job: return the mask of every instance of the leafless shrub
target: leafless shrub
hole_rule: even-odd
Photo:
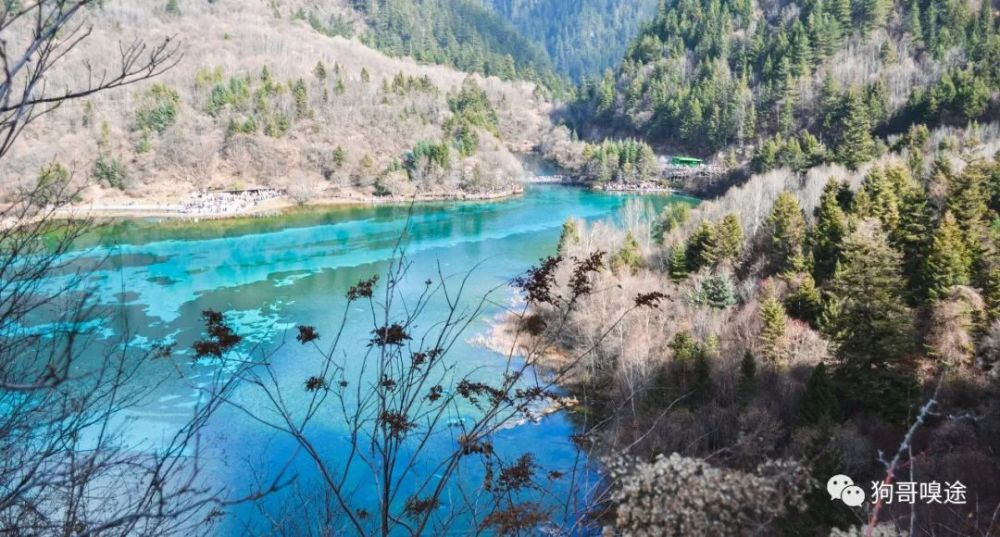
[[[975,333],[978,322],[982,319],[984,311],[984,301],[975,290],[964,286],[955,286],[947,296],[934,304],[929,325],[930,330],[927,339],[929,353],[954,369],[972,367],[975,353]]]
[[[616,486],[611,496],[615,509],[614,526],[605,529],[606,535],[621,532],[630,535],[685,536],[694,534],[705,535],[752,535],[788,509],[802,508],[804,495],[812,484],[807,472],[795,463],[784,461],[771,461],[758,467],[754,474],[715,468],[703,461],[674,455],[660,456],[652,463],[617,460],[610,463]]]
[[[529,299],[524,308],[549,307],[550,318],[526,346],[512,345],[495,371],[462,374],[448,353],[481,312],[487,296],[466,304],[463,295],[469,273],[454,280],[441,273],[427,281],[416,299],[404,295],[400,284],[406,280],[410,264],[402,251],[402,239],[383,278],[364,280],[347,292],[343,322],[328,329],[300,325],[295,339],[309,351],[299,359],[310,362],[313,373],[290,387],[280,381],[267,356],[255,358],[232,345],[221,353],[225,359],[258,365],[238,372],[242,383],[256,390],[256,398],[267,402],[265,410],[251,410],[232,397],[227,402],[292,439],[314,466],[318,484],[328,501],[321,505],[319,520],[359,535],[446,533],[458,521],[498,533],[530,529],[544,522],[570,528],[587,523],[579,507],[590,500],[588,481],[578,468],[540,468],[528,452],[509,460],[493,449],[494,437],[501,429],[539,416],[538,405],[557,399],[553,391],[577,365],[588,360],[604,337],[596,336],[591,348],[577,348],[562,366],[550,368],[544,379],[532,372],[531,365],[556,346],[576,309],[586,297],[602,292],[593,284],[603,266],[602,254],[564,262],[572,281],[568,288],[557,287],[553,277],[562,261],[549,258],[513,282]],[[348,426],[351,456],[329,452],[311,426],[320,414],[334,416]],[[344,329],[350,312],[361,308],[372,323],[369,342],[362,350],[348,352]],[[637,297],[604,327],[609,334],[629,315],[654,308],[662,297],[651,293]],[[207,317],[208,344],[234,341],[235,334],[216,324],[218,317]],[[470,463],[486,469],[482,485],[470,485],[459,478]],[[564,479],[572,475],[568,496],[555,498],[545,480]],[[424,319],[431,301],[444,301],[447,313],[440,319]],[[307,400],[291,406],[290,389],[307,391]],[[451,438],[450,447],[430,449],[432,442]],[[376,477],[370,480],[351,480],[360,472]],[[310,526],[290,520],[287,527]],[[530,502],[522,497],[527,490],[534,494]],[[204,348],[214,355],[218,345]],[[406,501],[393,500],[402,493]],[[373,498],[366,504],[358,498]]]

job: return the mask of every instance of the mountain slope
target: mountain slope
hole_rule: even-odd
[[[543,45],[560,73],[578,81],[585,77],[598,77],[607,69],[617,65],[631,40],[639,31],[641,23],[652,18],[656,14],[657,0],[580,0],[569,2],[558,0],[483,0],[500,15],[511,22],[519,31],[534,42]]]
[[[411,60],[390,58],[355,41],[321,34],[294,13],[309,9],[309,4],[285,5],[277,12],[264,2],[219,1],[209,4],[185,4],[180,12],[116,2],[89,14],[96,31],[75,53],[63,77],[81,76],[84,59],[100,67],[104,51],[115,50],[115,42],[137,33],[151,40],[171,35],[183,43],[185,55],[181,63],[149,85],[126,88],[74,106],[65,107],[36,122],[0,174],[18,181],[5,181],[5,187],[34,181],[42,167],[55,161],[75,171],[75,180],[97,184],[85,196],[180,197],[195,189],[270,186],[286,189],[300,199],[332,198],[355,194],[483,194],[507,190],[523,173],[513,152],[533,148],[550,126],[547,113],[550,104],[537,97],[535,84],[478,77],[441,66],[420,65]]]
[[[362,36],[363,42],[392,56],[411,56],[419,61],[448,65],[464,71],[498,76],[504,80],[521,79],[540,81],[553,88],[559,88],[562,84],[554,73],[552,65],[544,51],[520,34],[503,19],[473,0],[376,0],[353,2],[369,23],[369,28]]]
[[[582,88],[582,102],[597,126],[644,134],[652,141],[704,155],[730,146],[743,147],[762,137],[781,135],[775,142],[783,150],[793,137],[802,154],[823,153],[852,166],[877,151],[866,132],[900,132],[913,122],[960,123],[988,115],[1000,87],[1000,39],[997,15],[988,1],[980,4],[942,0],[837,0],[756,4],[747,0],[698,0],[665,3],[656,18],[634,39],[616,74]],[[805,128],[813,137],[801,137],[800,130]],[[857,149],[861,155],[844,154]]]

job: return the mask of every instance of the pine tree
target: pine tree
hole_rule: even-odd
[[[914,385],[914,380],[907,371],[899,366],[899,361],[913,350],[914,337],[913,314],[905,302],[905,283],[902,276],[900,254],[890,247],[876,224],[865,222],[845,240],[843,258],[830,284],[830,297],[821,325],[833,344],[841,363],[834,376],[847,408],[851,412],[873,412],[895,423],[907,423],[913,394],[919,391]]]
[[[685,279],[688,275],[688,262],[685,245],[681,244],[673,247],[670,252],[669,265],[669,274],[671,279],[677,281]]]
[[[863,0],[863,7],[864,11],[863,24],[866,34],[878,29],[885,28],[888,13],[891,6],[890,0]]]
[[[577,221],[573,218],[568,218],[563,224],[557,248],[557,255],[561,256],[565,256],[571,247],[580,244],[580,236]]]
[[[686,245],[687,267],[690,272],[696,272],[702,268],[714,265],[716,261],[715,255],[717,251],[717,232],[714,225],[708,221],[702,221],[689,238]]]
[[[946,211],[935,233],[926,262],[926,280],[928,284],[928,292],[931,299],[938,299],[944,297],[952,286],[969,284],[972,266],[972,258],[962,238],[962,234],[955,218],[950,211]]]
[[[824,131],[829,132],[836,128],[837,115],[842,104],[841,89],[835,78],[828,73],[824,78],[820,90],[820,94],[819,101],[821,106],[822,118],[821,126]]]
[[[933,228],[932,210],[928,202],[924,187],[907,174],[908,185],[903,187],[898,206],[898,223],[889,238],[891,246],[903,253],[903,274],[907,278],[910,303],[915,305],[922,300],[926,292],[926,286],[924,268]]]
[[[656,221],[653,227],[653,237],[658,242],[662,242],[667,234],[685,222],[686,222],[690,214],[690,206],[686,203],[671,203],[663,208]]]
[[[634,272],[641,268],[645,263],[639,243],[631,232],[627,232],[623,242],[622,246],[612,259],[612,266],[619,268],[627,268],[631,271]]]
[[[787,320],[784,308],[774,295],[772,290],[768,290],[766,298],[760,303],[761,330],[758,338],[762,357],[772,364],[784,362],[784,338]]]
[[[821,323],[824,331],[835,345],[837,354],[844,362],[843,368],[850,381],[857,384],[855,394],[858,400],[877,395],[885,386],[878,386],[879,371],[885,373],[901,358],[912,350],[913,324],[912,311],[904,304],[905,285],[901,272],[901,255],[889,246],[884,235],[876,226],[866,222],[845,239],[841,261],[829,286],[830,299]],[[873,393],[861,394],[866,388]]]
[[[745,403],[752,398],[756,390],[756,372],[757,368],[756,361],[752,352],[748,348],[744,353],[740,363],[738,380],[737,381],[737,396],[740,401]]]
[[[791,136],[796,127],[795,118],[795,111],[796,103],[794,95],[789,95],[783,99],[778,121],[778,128],[780,133],[785,136]]]
[[[809,37],[800,19],[796,19],[792,27],[791,54],[796,73],[799,77],[809,75],[813,62],[813,52]]]
[[[856,169],[859,165],[869,160],[875,156],[876,150],[875,142],[871,135],[871,124],[868,108],[862,98],[860,93],[855,87],[847,92],[840,121],[837,130],[839,135],[834,150],[837,160],[852,169]]]
[[[910,40],[915,46],[920,47],[923,45],[923,31],[921,23],[921,16],[919,4],[917,0],[911,0],[906,15],[905,30]]]
[[[699,346],[690,333],[683,330],[676,333],[668,346],[673,352],[673,360],[679,363],[688,363],[694,360],[696,354],[700,352]]]
[[[735,214],[730,213],[725,216],[717,228],[718,232],[716,256],[718,260],[734,260],[738,258],[742,248],[743,238],[743,232],[742,227],[738,218]]]
[[[880,222],[884,231],[890,235],[894,234],[899,222],[899,205],[900,205],[898,180],[894,180],[896,171],[891,178],[888,169],[881,167],[874,167],[865,177],[860,191],[863,195],[857,199],[855,215],[861,218],[875,218]]]
[[[309,107],[307,89],[304,81],[300,78],[294,83],[292,88],[294,99],[296,114],[296,118],[301,119],[311,117],[312,113]]]
[[[820,362],[812,371],[806,384],[805,391],[799,406],[799,412],[800,420],[804,425],[819,426],[829,425],[835,418],[838,413],[838,405],[835,386],[824,363]]]
[[[610,113],[613,109],[615,98],[615,93],[614,74],[610,69],[605,71],[600,87],[600,92],[599,101],[597,107],[597,111],[598,115]]]
[[[839,23],[841,28],[848,32],[852,26],[852,8],[850,0],[832,0],[832,10]]]
[[[813,275],[816,281],[824,282],[833,275],[841,250],[841,244],[848,231],[847,217],[838,202],[837,196],[840,187],[837,181],[832,178],[826,184],[818,206],[816,210],[816,224],[810,237],[812,246],[813,268]]]
[[[969,165],[962,173],[947,173],[948,194],[946,202],[946,209],[954,214],[955,219],[961,230],[966,247],[975,258],[979,258],[983,254],[984,246],[987,242],[988,202],[989,198],[987,180],[988,175],[980,162]]]
[[[735,295],[732,281],[726,274],[712,274],[701,280],[695,290],[692,298],[695,303],[700,304],[719,309],[723,309],[735,305],[738,301]]]
[[[316,65],[313,72],[317,79],[321,80],[325,80],[327,77],[327,70],[325,65],[320,59]]]
[[[814,328],[818,328],[823,309],[822,297],[812,276],[803,273],[798,282],[784,300],[785,310],[793,317],[804,321]]]
[[[346,161],[347,157],[347,153],[342,146],[338,145],[333,152],[333,159],[334,165],[338,168],[342,167]]]
[[[771,258],[771,265],[773,270],[780,272],[800,269],[804,263],[803,249],[806,227],[804,214],[795,196],[789,192],[784,191],[777,198],[767,219],[767,224],[770,234],[769,254]]]
[[[991,323],[1000,320],[1000,260],[992,259],[988,264],[985,270],[983,289],[983,297],[985,305],[986,320]]]

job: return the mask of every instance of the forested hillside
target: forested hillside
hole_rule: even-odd
[[[963,129],[914,127],[882,158],[855,171],[839,164],[816,166],[801,174],[780,170],[754,175],[744,184],[693,209],[686,203],[671,204],[658,213],[639,202],[626,207],[619,226],[566,221],[557,251],[540,265],[556,296],[568,296],[579,277],[571,270],[574,259],[588,259],[602,268],[588,285],[610,291],[586,297],[568,315],[560,301],[539,305],[516,326],[544,338],[562,328],[567,314],[570,333],[561,336],[566,355],[583,352],[572,391],[587,407],[588,434],[612,460],[614,532],[641,535],[742,535],[742,528],[755,527],[761,535],[835,537],[850,535],[987,535],[996,530],[995,507],[1000,500],[1000,468],[996,456],[1000,427],[1000,176],[998,125]],[[960,482],[977,496],[960,505],[876,504],[870,483],[883,481]],[[822,485],[835,474],[848,474],[863,487],[871,503],[863,513],[832,500]],[[718,501],[720,491],[741,501]]]
[[[569,2],[561,0],[483,0],[500,15],[511,22],[522,34],[534,42],[543,45],[556,68],[559,72],[577,81],[587,77],[599,78],[605,70],[618,65],[630,40],[638,33],[641,24],[651,19],[656,12],[657,0],[580,0]]]
[[[126,27],[155,37],[169,35],[183,44],[186,56],[153,84],[125,88],[57,110],[25,131],[34,144],[24,144],[6,160],[3,176],[17,178],[4,184],[5,193],[33,182],[41,175],[64,176],[68,169],[78,183],[91,185],[84,197],[99,199],[153,199],[181,197],[205,187],[232,189],[269,186],[282,189],[301,201],[357,195],[487,195],[512,190],[524,171],[512,152],[530,150],[549,126],[546,102],[529,82],[506,82],[401,58],[390,58],[357,42],[335,36],[320,22],[333,21],[344,28],[364,28],[364,23],[347,5],[320,8],[308,2],[274,4],[221,1],[210,3],[168,3],[154,7],[118,2],[86,12],[98,35],[74,53],[95,60]],[[57,75],[68,78],[81,73],[66,71]]]
[[[616,72],[582,88],[581,101],[591,128],[614,129],[644,135],[651,141],[705,155],[730,147],[743,147],[752,143],[764,149],[757,157],[758,170],[786,164],[801,169],[818,162],[833,160],[854,167],[882,150],[872,135],[903,131],[912,123],[959,124],[995,112],[997,91],[1000,86],[1000,35],[992,3],[945,0],[818,0],[756,4],[746,0],[685,0],[664,3],[655,19],[633,40]],[[757,144],[758,139],[771,137],[770,144]]]
[[[522,35],[505,20],[475,0],[349,0],[367,22],[369,27],[360,36],[363,42],[392,56],[409,56],[419,61],[447,65],[463,71],[495,76],[508,80],[521,79],[538,81],[560,92],[566,85],[554,72],[551,62],[543,49]]]

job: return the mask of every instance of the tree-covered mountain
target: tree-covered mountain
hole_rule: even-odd
[[[639,32],[641,23],[653,17],[656,12],[657,0],[580,0],[569,2],[561,0],[483,0],[499,14],[510,22],[525,36],[535,43],[542,44],[559,72],[575,80],[580,80],[588,76],[599,77],[603,71],[618,64],[630,40]]]
[[[747,0],[679,0],[663,3],[656,18],[632,41],[617,72],[581,89],[581,101],[593,124],[644,134],[649,140],[707,154],[729,146],[745,146],[763,137],[771,137],[770,154],[758,155],[762,168],[781,163],[806,165],[824,160],[836,160],[852,166],[873,156],[879,149],[870,133],[902,132],[910,123],[959,123],[983,117],[995,104],[1000,81],[1000,29],[990,2],[974,3],[951,0],[816,0],[755,4]]]
[[[351,0],[352,6],[363,15],[369,27],[361,36],[363,42],[392,56],[409,56],[419,61],[447,65],[465,71],[498,76],[503,79],[523,79],[537,81],[553,89],[561,89],[564,84],[555,73],[552,64],[544,50],[523,36],[508,22],[475,0]]]

